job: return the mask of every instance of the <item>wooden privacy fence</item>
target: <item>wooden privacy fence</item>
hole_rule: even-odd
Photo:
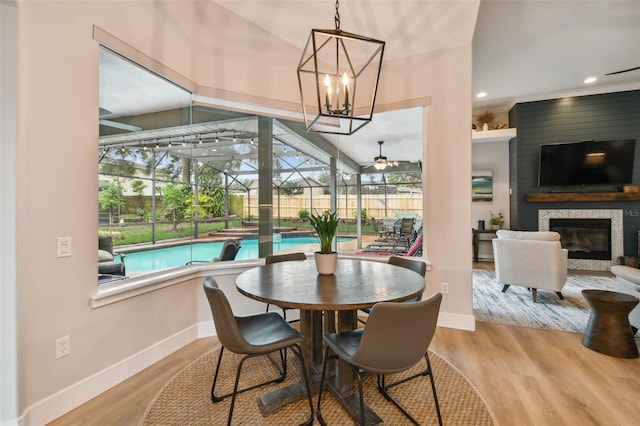
[[[377,218],[392,217],[399,213],[416,213],[422,216],[422,194],[394,194],[385,196],[380,194],[367,194],[362,196],[362,210],[366,209],[366,218],[373,217]],[[305,209],[312,214],[318,214],[330,208],[330,195],[313,195],[312,200],[309,195],[282,195],[278,198],[274,196],[273,201],[273,218],[297,218],[301,210]],[[338,197],[338,214],[340,218],[351,219],[356,217],[357,207],[357,198],[354,194],[344,195]],[[257,197],[252,197],[250,206],[246,197],[244,197],[243,210],[249,217],[258,217],[258,202]]]

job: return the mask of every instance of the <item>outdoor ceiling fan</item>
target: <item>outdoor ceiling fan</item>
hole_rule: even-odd
[[[393,167],[398,166],[399,162],[397,161],[389,161],[386,156],[382,155],[382,146],[385,141],[378,141],[379,147],[379,155],[374,158],[373,166],[376,170],[380,171],[384,170],[388,167]]]

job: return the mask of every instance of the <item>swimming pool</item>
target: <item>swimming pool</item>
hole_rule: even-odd
[[[214,257],[219,256],[223,241],[218,242],[204,242],[152,249],[127,253],[125,260],[127,273],[151,271],[180,266],[184,266],[189,261],[209,261]],[[296,238],[284,238],[280,241],[273,241],[273,253],[303,244],[319,244],[319,240],[315,237],[300,237]],[[257,239],[241,240],[241,248],[236,256],[236,260],[254,259],[259,257]],[[345,242],[353,240],[353,237],[340,237],[337,242]]]

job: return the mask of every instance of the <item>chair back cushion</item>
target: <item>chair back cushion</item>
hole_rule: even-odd
[[[98,249],[106,251],[112,254],[113,254],[113,244],[112,237],[110,236],[99,236],[98,245]]]
[[[99,249],[98,252],[98,262],[102,262],[113,261],[114,259],[113,254],[106,250],[103,250]]]
[[[498,239],[514,239],[527,240],[550,241],[560,241],[560,233],[553,231],[522,231],[502,230],[498,230],[496,233]]]
[[[435,332],[442,296],[439,292],[422,301],[413,303],[391,302],[381,302],[374,305],[368,318],[359,347],[353,356],[352,361],[366,369],[382,374],[388,374],[405,370],[416,364],[426,353]]]

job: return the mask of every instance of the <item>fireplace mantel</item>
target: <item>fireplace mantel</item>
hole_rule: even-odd
[[[640,201],[640,192],[573,192],[569,193],[545,193],[525,194],[525,201],[530,202],[596,202],[619,201]]]

